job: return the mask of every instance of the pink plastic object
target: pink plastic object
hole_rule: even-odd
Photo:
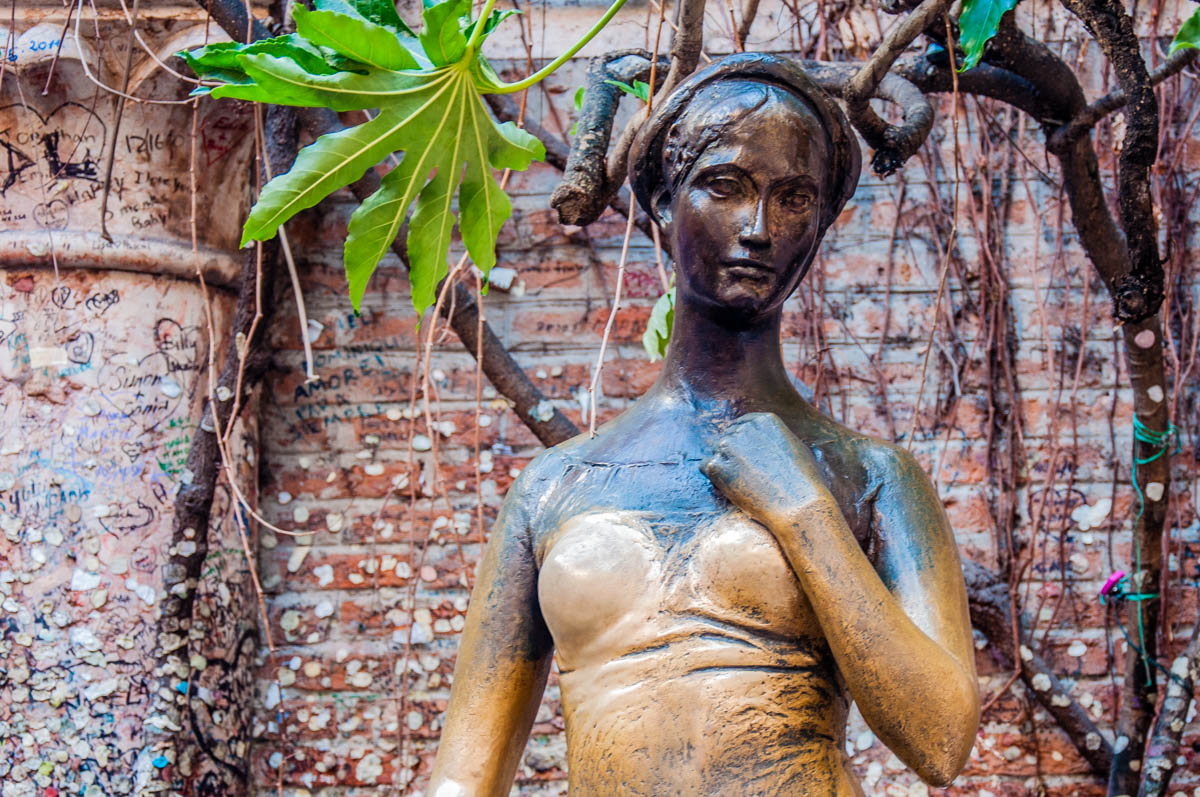
[[[1126,575],[1125,571],[1117,570],[1106,580],[1100,591],[1100,596],[1107,596],[1112,590]]]

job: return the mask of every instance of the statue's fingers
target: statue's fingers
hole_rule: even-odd
[[[703,461],[700,467],[702,472],[722,491],[729,483],[733,474],[733,462],[729,456],[718,451]]]

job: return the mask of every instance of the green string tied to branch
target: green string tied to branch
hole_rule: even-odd
[[[1135,412],[1132,421],[1135,442],[1151,447],[1152,453],[1144,457],[1133,456],[1131,479],[1138,501],[1139,507],[1133,526],[1135,562],[1134,578],[1139,589],[1143,582],[1140,541],[1137,529],[1145,510],[1145,496],[1138,477],[1138,467],[1154,462],[1167,454],[1171,436],[1175,437],[1176,445],[1172,454],[1178,453],[1181,447],[1178,427],[1168,421],[1167,430],[1159,431],[1148,428]],[[1136,602],[1139,644],[1135,646],[1142,659],[1146,677],[1146,687],[1153,684],[1153,669],[1157,662],[1151,662],[1146,649],[1142,602],[1161,597],[1159,592],[1122,592],[1114,594],[1123,600]],[[1132,644],[1126,633],[1126,640]]]

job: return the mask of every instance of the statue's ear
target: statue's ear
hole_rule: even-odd
[[[670,226],[672,218],[671,209],[671,203],[672,197],[667,188],[664,186],[657,189],[654,194],[652,203],[654,212],[654,220],[665,233]]]

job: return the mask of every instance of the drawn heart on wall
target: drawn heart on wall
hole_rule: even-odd
[[[156,512],[139,498],[134,506],[120,506],[116,511],[104,517],[98,518],[101,525],[110,533],[119,535],[149,526],[154,521]]]
[[[125,455],[129,459],[130,463],[136,463],[142,455],[142,442],[134,440],[126,442],[121,444],[120,448]]]
[[[214,111],[205,116],[200,125],[201,145],[205,156],[206,166],[210,167],[224,158],[244,140],[249,127],[249,119],[245,113],[227,105],[217,104]]]
[[[78,179],[90,184],[98,181],[99,168],[107,139],[107,125],[90,107],[68,100],[46,114],[25,105],[16,103],[0,107],[0,150],[5,150],[14,157],[0,159],[0,197],[9,198],[9,191],[15,191],[35,204],[40,204],[43,197],[43,183],[59,179]],[[42,213],[53,215],[48,207]]]
[[[163,351],[155,351],[143,357],[133,364],[126,353],[114,354],[100,369],[97,380],[99,395],[130,424],[140,427],[145,433],[149,433],[174,414],[185,392],[184,387],[174,376],[170,358]]]
[[[84,331],[75,334],[69,338],[65,347],[69,361],[76,364],[82,365],[90,362],[95,346],[95,341],[93,333]]]

